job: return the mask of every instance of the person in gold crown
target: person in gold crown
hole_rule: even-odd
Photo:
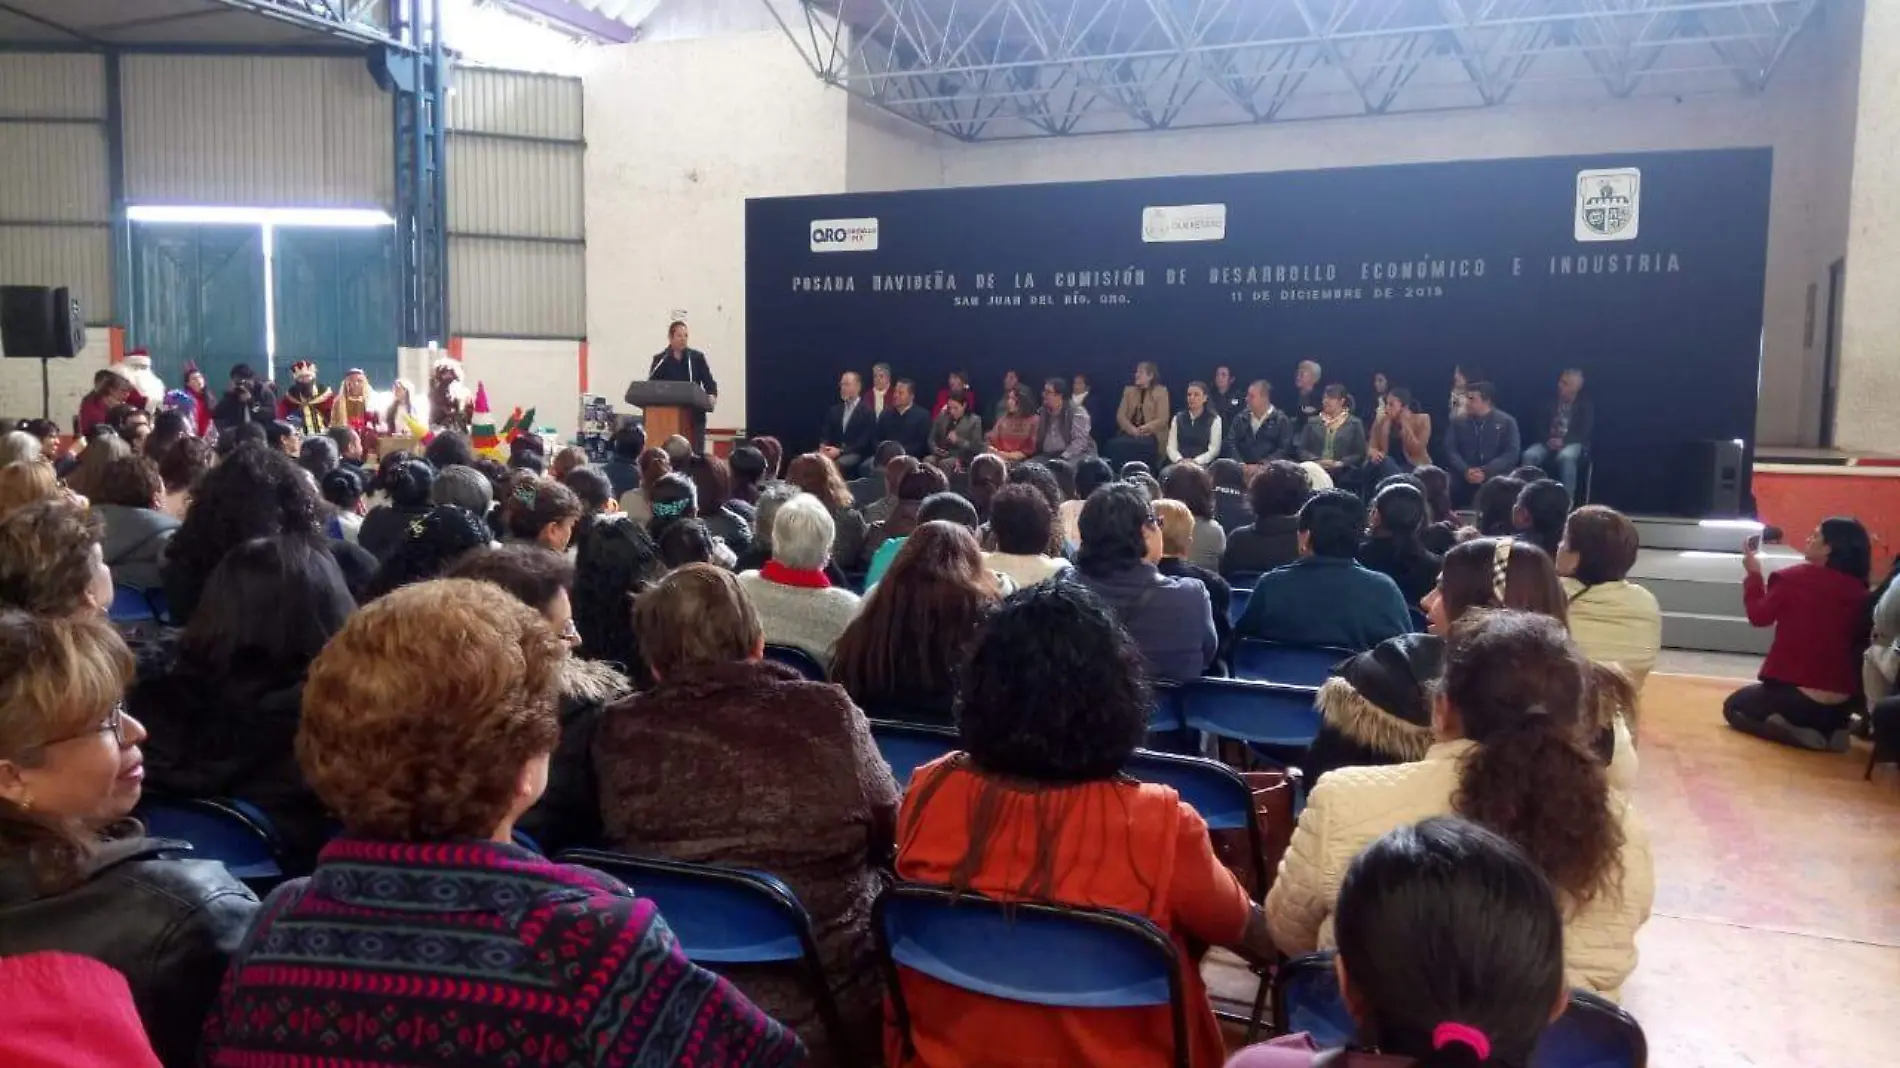
[[[277,417],[290,423],[306,435],[322,434],[329,425],[330,412],[336,401],[336,394],[318,381],[316,363],[305,360],[292,364],[293,382],[278,403]]]

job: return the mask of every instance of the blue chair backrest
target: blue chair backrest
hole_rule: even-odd
[[[243,881],[261,881],[282,878],[277,839],[268,819],[257,809],[239,802],[214,799],[166,799],[147,797],[134,811],[150,837],[182,840],[191,844],[195,854],[224,863],[233,876]]]
[[[800,960],[811,936],[808,919],[801,904],[788,888],[774,876],[725,868],[591,850],[574,850],[561,854],[559,861],[596,869],[627,883],[639,896],[653,901],[689,959],[702,964],[759,964]]]
[[[891,1008],[908,1043],[910,1018],[897,977],[899,966],[967,991],[1026,1004],[1079,1009],[1113,1009],[1166,1006],[1171,1010],[1177,1066],[1188,1065],[1185,1008],[1182,1001],[1175,946],[1166,934],[1145,918],[1117,912],[1022,902],[1003,903],[938,887],[899,883],[878,898],[873,925],[884,966]]]
[[[1588,991],[1571,991],[1566,1012],[1546,1028],[1531,1059],[1530,1068],[1647,1068],[1647,1042],[1642,1028],[1631,1015],[1611,1001]],[[1321,1048],[1333,1048],[1347,1043],[1355,1027],[1339,990],[1330,952],[1307,955],[1281,964],[1276,977],[1276,1007],[1283,1030],[1308,1033]]]
[[[1183,688],[1182,697],[1183,716],[1187,727],[1225,738],[1287,748],[1310,747],[1320,728],[1321,716],[1315,704],[1316,691],[1311,688],[1221,679],[1201,679]]]
[[[109,620],[115,623],[125,623],[156,620],[158,613],[144,591],[130,586],[115,585],[113,600],[108,610]]]
[[[1322,646],[1306,646],[1244,638],[1236,643],[1232,664],[1235,677],[1247,680],[1277,683],[1284,685],[1317,687],[1325,682],[1339,662],[1356,654],[1351,650]]]
[[[870,725],[875,743],[889,766],[900,789],[905,788],[916,769],[960,748],[959,740],[955,731],[947,728],[897,723],[884,720],[871,720]]]
[[[1246,588],[1235,586],[1231,592],[1228,616],[1230,624],[1237,624],[1244,614],[1253,592],[1250,587]]]
[[[1155,752],[1144,749],[1137,751],[1124,768],[1125,774],[1144,782],[1170,785],[1206,822],[1211,831],[1245,830],[1256,887],[1267,886],[1265,859],[1261,851],[1257,812],[1251,787],[1234,769],[1220,762],[1203,758]]]
[[[1250,594],[1264,573],[1259,571],[1236,571],[1222,575],[1236,592],[1244,589]]]
[[[790,667],[796,670],[808,680],[821,682],[828,681],[826,669],[818,660],[802,649],[785,645],[767,644],[764,648],[764,659]]]

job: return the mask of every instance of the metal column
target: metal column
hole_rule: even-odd
[[[447,343],[447,217],[445,168],[447,61],[440,31],[441,0],[430,0],[426,18],[421,11],[422,0],[397,0],[390,7],[390,35],[402,45],[384,56],[393,106],[396,247],[400,294],[399,308],[401,344],[411,348]]]

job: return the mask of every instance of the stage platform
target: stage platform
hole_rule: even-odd
[[[1666,648],[1761,655],[1766,652],[1774,630],[1753,628],[1744,616],[1741,589],[1743,575],[1740,551],[1743,538],[1762,529],[1759,523],[1743,520],[1697,520],[1632,516],[1640,532],[1642,548],[1629,578],[1655,594],[1663,613],[1663,644]],[[1799,550],[1783,546],[1765,546],[1761,554],[1767,571],[1801,562]]]

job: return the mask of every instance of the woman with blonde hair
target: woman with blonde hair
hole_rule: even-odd
[[[60,486],[52,465],[36,461],[8,463],[0,467],[0,517],[3,517],[15,509],[35,502],[60,499],[61,495]]]
[[[69,487],[89,499],[97,495],[106,469],[113,462],[131,455],[131,446],[116,433],[96,432],[87,439],[85,448],[80,452],[77,464],[66,480]]]
[[[851,491],[832,460],[820,453],[812,452],[795,457],[786,469],[786,481],[823,502],[832,519],[835,530],[830,559],[844,572],[855,572],[863,567],[865,541],[869,527],[863,514],[855,505]]]
[[[51,950],[97,959],[124,974],[153,1046],[166,1068],[196,1066],[201,1026],[227,967],[257,908],[257,899],[218,862],[194,859],[178,844],[149,839],[131,815],[142,794],[144,726],[123,711],[122,694],[134,671],[133,656],[104,618],[56,618],[0,609],[0,958]]]

